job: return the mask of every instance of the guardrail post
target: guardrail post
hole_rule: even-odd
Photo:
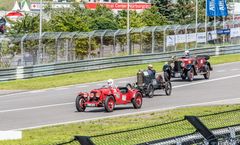
[[[75,136],[75,139],[82,145],[95,145],[90,139],[90,137],[86,136]]]
[[[218,143],[218,141],[214,134],[199,120],[200,119],[195,116],[185,116],[185,119],[190,122],[203,137],[208,140],[209,144],[210,145],[217,145]]]
[[[219,56],[220,52],[219,46],[216,46],[215,51],[215,56]]]
[[[16,79],[23,79],[24,77],[24,67],[22,66],[18,66],[16,69]]]

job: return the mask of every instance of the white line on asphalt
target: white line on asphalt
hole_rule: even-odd
[[[49,105],[45,105],[32,107],[19,108],[15,109],[3,110],[0,111],[0,113],[12,112],[19,111],[27,110],[38,109],[52,107],[62,106],[67,105],[72,105],[75,103],[73,102],[67,102],[67,103],[53,104]]]
[[[45,127],[52,126],[67,124],[83,122],[98,120],[102,119],[111,118],[126,116],[139,114],[155,112],[169,110],[180,108],[196,106],[212,105],[219,104],[219,103],[229,101],[237,103],[239,101],[240,103],[240,98],[237,98],[233,99],[227,99],[214,101],[208,102],[197,103],[193,104],[189,104],[176,106],[163,108],[148,110],[142,111],[136,112],[121,114],[108,116],[102,117],[91,118],[87,119],[79,120],[70,121],[58,123],[56,123],[44,125],[35,126],[31,127],[22,128],[10,129],[13,130],[22,130],[33,129]]]
[[[219,70],[215,72],[221,73],[219,72],[225,72],[225,70]]]
[[[235,69],[231,69],[231,71],[236,71],[240,70],[240,69],[236,68]]]
[[[40,106],[30,107],[15,109],[5,110],[1,110],[0,113],[10,112],[19,111],[29,110],[36,109],[51,107],[61,106],[65,105],[74,104],[74,102],[70,102],[66,103],[56,104],[46,105]],[[175,86],[172,88],[179,88],[189,86],[200,84],[204,84],[205,83],[217,81],[222,80],[233,78],[240,77],[240,73],[239,75],[235,75],[226,77],[218,78],[210,80],[206,80],[198,82],[181,85]]]
[[[175,86],[172,88],[178,88],[187,86],[191,86],[194,85],[207,83],[221,80],[229,79],[233,78],[240,77],[240,74],[236,75],[230,76],[218,78],[209,80],[205,80],[198,82],[181,85]]]

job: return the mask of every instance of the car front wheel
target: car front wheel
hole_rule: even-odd
[[[138,91],[135,95],[135,97],[132,101],[132,103],[135,109],[137,109],[141,108],[142,104],[142,94],[139,92]]]
[[[115,105],[115,101],[113,96],[107,96],[105,102],[104,103],[105,111],[108,112],[113,112]]]
[[[210,69],[208,65],[206,65],[206,69],[205,67],[206,71],[205,75],[204,73],[203,75],[205,79],[209,79],[210,77]]]
[[[85,101],[84,97],[80,96],[77,96],[75,103],[77,111],[80,112],[84,112],[86,108]]]
[[[188,80],[191,82],[192,80],[193,82],[194,75],[194,71],[192,67],[187,73]]]
[[[171,82],[166,82],[165,85],[165,92],[167,96],[170,96],[171,95],[172,87]]]

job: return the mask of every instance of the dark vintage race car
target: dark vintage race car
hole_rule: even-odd
[[[114,88],[114,87],[103,86],[102,88],[96,89],[93,90],[88,93],[89,92],[80,92],[77,97],[75,102],[77,111],[81,112],[85,111],[86,107],[104,107],[107,113],[108,112],[112,112],[114,109],[115,105],[132,103],[134,108],[137,109],[141,108],[142,104],[142,94],[139,90],[135,89],[130,89],[126,87],[118,87]]]
[[[209,61],[208,61],[210,58],[210,56],[206,55],[198,55],[200,56],[192,57],[183,57],[171,60],[166,64],[163,66],[164,78],[165,80],[169,80],[173,77],[181,77],[183,81],[184,80],[187,79],[190,81],[192,81],[196,75],[203,75],[205,79],[209,79],[210,77],[210,72],[212,69],[212,68]]]
[[[135,88],[142,92],[143,95],[152,98],[154,95],[154,91],[157,90],[163,89],[164,90],[166,95],[168,96],[171,95],[172,87],[171,82],[169,81],[164,81],[161,75],[158,75],[157,78],[153,77],[152,78],[146,70],[141,71],[140,69],[139,72],[137,74],[137,82],[131,85],[132,84],[127,84],[127,87],[130,88]]]

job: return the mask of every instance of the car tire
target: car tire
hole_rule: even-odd
[[[85,103],[84,105],[85,101],[84,97],[80,96],[77,96],[75,103],[77,111],[80,112],[84,112],[86,108],[86,106]]]
[[[192,67],[187,73],[188,81],[191,81],[189,82],[193,81],[194,75],[194,71]]]
[[[135,97],[132,101],[133,106],[136,110],[137,109],[141,108],[142,104],[142,99],[143,97],[141,93],[139,92],[138,91],[135,95]]]
[[[154,94],[154,90],[155,92],[153,85],[149,85],[148,88],[147,92],[148,91],[147,97],[148,96],[149,98],[153,98]]]
[[[210,77],[210,69],[208,65],[204,66],[206,67],[205,70],[206,68],[206,73],[204,74],[203,75],[205,79],[209,79]]]
[[[104,107],[106,112],[113,112],[115,105],[115,101],[113,96],[107,96],[105,102],[104,103]]]
[[[172,87],[171,82],[165,82],[165,94],[168,96],[170,96],[172,91]]]

